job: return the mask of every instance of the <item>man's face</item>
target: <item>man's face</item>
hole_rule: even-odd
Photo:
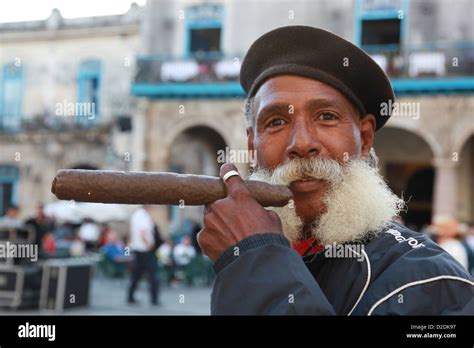
[[[190,240],[189,236],[184,236],[186,237],[183,237],[182,243],[187,246],[189,246],[191,243],[191,238]]]
[[[438,224],[437,226],[440,236],[446,238],[454,238],[458,235],[459,231],[459,224],[454,220],[449,220]]]
[[[15,208],[9,208],[7,212],[7,216],[9,216],[11,218],[17,218],[19,214],[19,209]]]
[[[43,207],[39,206],[41,207],[37,207],[36,214],[38,219],[44,219],[45,217],[44,211]]]
[[[259,89],[255,96],[253,110],[254,118],[254,127],[248,129],[248,144],[250,150],[256,150],[258,168],[272,169],[292,159],[317,157],[336,160],[343,164],[353,158],[367,155],[373,143],[375,120],[371,114],[361,118],[349,100],[337,90],[319,81],[291,75],[281,75],[267,80]],[[289,186],[293,193],[297,214],[306,222],[311,222],[324,211],[322,200],[327,188],[327,182],[315,179],[294,182]]]

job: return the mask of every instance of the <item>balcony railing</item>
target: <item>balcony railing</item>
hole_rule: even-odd
[[[243,91],[239,84],[239,76],[241,60],[241,56],[231,56],[223,57],[219,55],[208,56],[207,54],[205,57],[179,58],[156,56],[140,56],[137,60],[137,69],[135,77],[135,82],[132,88],[132,94],[149,96],[152,95],[165,97],[188,96],[243,96]]]
[[[396,92],[400,94],[407,93],[455,92],[474,91],[474,42],[451,43],[428,43],[414,46],[384,45],[367,45],[362,47],[382,68],[389,76]],[[138,96],[161,97],[171,98],[176,97],[204,97],[243,96],[243,91],[238,83],[241,57],[237,56],[192,58],[178,58],[158,56],[139,56],[137,60],[137,69],[134,83],[132,87],[132,94]]]
[[[394,88],[397,93],[430,92],[457,92],[474,91],[474,42],[463,42],[451,43],[427,43],[419,45],[406,45],[401,47],[397,45],[368,45],[361,47],[378,63],[391,79]]]
[[[463,43],[447,43],[427,44],[412,46],[404,46],[400,49],[399,45],[366,45],[361,47],[377,61],[392,78],[445,77],[474,76],[474,43],[465,42]]]
[[[107,128],[112,121],[108,122],[105,122],[101,120],[98,122],[80,123],[76,121],[74,117],[36,115],[38,116],[25,118],[21,116],[13,118],[8,118],[0,117],[0,133],[7,133],[12,134],[33,131],[64,132],[87,130]]]
[[[157,56],[140,56],[137,60],[137,69],[135,83],[173,83],[196,82],[206,83],[209,82],[238,82],[240,67],[240,57],[220,57],[216,55],[212,56],[206,55],[206,57],[200,58],[176,58]]]

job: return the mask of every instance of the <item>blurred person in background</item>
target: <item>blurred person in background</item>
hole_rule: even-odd
[[[164,242],[161,236],[161,234],[157,224],[154,224],[153,233],[153,239],[154,243],[153,248],[153,254],[156,258],[157,254],[156,256],[157,251],[159,248]]]
[[[53,232],[49,230],[45,232],[46,233],[42,236],[41,243],[41,249],[40,254],[44,257],[51,257],[55,256],[57,249],[56,241]]]
[[[113,269],[113,274],[123,274],[125,271],[127,263],[131,261],[131,256],[127,256],[125,253],[125,246],[124,242],[120,239],[118,233],[114,230],[109,228],[105,236],[105,240],[104,244],[100,249],[100,250]]]
[[[51,254],[51,238],[54,242],[54,236],[52,232],[56,229],[56,225],[53,219],[45,215],[43,204],[39,204],[36,209],[36,214],[25,222],[25,226],[31,226],[35,233],[35,243],[48,254]],[[44,238],[47,234],[51,234],[45,241]],[[47,241],[48,246],[44,246]]]
[[[1,217],[0,218],[0,229],[1,227],[8,228],[19,228],[23,227],[23,224],[19,218],[19,212],[20,210],[18,206],[12,204],[8,207],[5,215]]]
[[[461,241],[461,242],[465,249],[467,254],[468,262],[468,271],[472,274],[474,275],[474,228],[471,221],[471,223],[465,223],[461,224],[460,230],[463,237]]]
[[[194,248],[197,254],[200,255],[202,254],[202,251],[199,245],[197,238],[197,236],[202,228],[202,226],[198,223],[194,222],[193,228],[191,233],[192,237],[192,245]]]
[[[436,234],[435,241],[457,261],[467,270],[469,266],[468,263],[468,255],[467,251],[465,247],[461,241],[460,224],[455,218],[448,216],[439,216],[434,218],[434,222],[433,226]]]
[[[104,254],[107,258],[114,262],[121,262],[124,260],[128,260],[128,256],[125,255],[125,245],[121,239],[120,239],[118,234],[115,230],[109,229],[105,238],[105,243],[100,249]]]
[[[145,205],[132,214],[130,224],[130,248],[134,256],[134,260],[132,268],[131,282],[128,293],[128,304],[136,304],[137,302],[134,297],[135,290],[142,276],[146,274],[150,287],[150,295],[152,305],[158,305],[158,283],[156,275],[157,269],[157,263],[155,253],[155,238],[154,236],[155,224],[150,214],[151,206]]]
[[[85,243],[79,237],[75,237],[71,242],[69,245],[69,255],[74,257],[83,256],[85,255],[86,251]]]
[[[176,245],[173,251],[173,256],[177,266],[181,266],[180,267],[188,265],[196,255],[196,251],[191,242],[191,237],[185,234],[182,238],[180,243]]]
[[[173,253],[174,245],[172,240],[168,240],[163,243],[157,250],[158,259],[164,270],[165,271],[168,284],[175,285],[176,283],[176,278],[174,274],[175,267],[175,263],[173,257]]]
[[[468,223],[468,231],[466,239],[466,241],[469,246],[474,253],[474,221],[470,221],[472,222]],[[473,271],[474,273],[474,268]]]
[[[85,243],[85,247],[87,251],[95,251],[97,248],[99,239],[101,232],[100,227],[90,218],[86,218],[83,222],[79,229],[78,234],[79,238]]]
[[[176,270],[175,274],[177,279],[184,281],[189,285],[192,285],[194,276],[194,265],[192,262],[196,257],[196,251],[192,243],[192,238],[188,234],[184,234],[180,241],[173,250],[173,257],[175,261],[176,265]]]
[[[106,223],[102,224],[101,225],[100,235],[98,241],[98,243],[97,244],[99,248],[102,248],[107,243],[108,237],[109,232],[112,231],[111,227]]]

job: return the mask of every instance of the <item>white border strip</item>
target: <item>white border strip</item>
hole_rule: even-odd
[[[409,287],[427,283],[439,280],[445,279],[456,280],[464,282],[470,285],[474,286],[474,282],[471,282],[470,280],[459,277],[446,275],[443,275],[435,277],[408,283],[394,290],[390,293],[378,301],[372,306],[367,315],[370,316],[377,307],[382,303],[400,291],[404,289]]]

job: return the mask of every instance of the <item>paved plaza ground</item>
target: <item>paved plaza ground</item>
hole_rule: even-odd
[[[129,279],[125,278],[121,279],[109,279],[98,276],[93,279],[91,284],[90,301],[90,305],[87,307],[68,309],[61,313],[65,315],[210,315],[210,295],[212,288],[204,286],[198,286],[190,287],[180,284],[176,286],[162,286],[160,292],[160,306],[151,307],[147,281],[143,280],[140,283],[135,296],[139,304],[131,306],[126,303],[126,294],[129,283]],[[1,309],[0,314],[22,314],[26,315],[51,314],[35,310],[22,310],[14,311]]]

